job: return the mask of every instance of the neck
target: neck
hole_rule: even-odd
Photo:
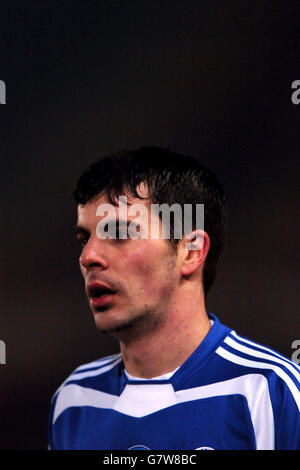
[[[186,295],[170,309],[163,322],[144,334],[139,334],[134,331],[129,340],[120,340],[120,347],[125,367],[128,373],[134,376],[147,379],[162,375],[172,371],[184,363],[187,358],[192,354],[202,341],[207,334],[211,326],[205,307],[204,296],[202,295],[191,306],[191,295]],[[193,293],[195,301],[195,294]]]

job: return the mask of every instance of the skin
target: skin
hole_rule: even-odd
[[[202,242],[197,249],[190,250],[186,248],[186,238],[181,239],[176,254],[169,242],[161,237],[161,224],[159,239],[99,239],[96,232],[97,224],[104,218],[96,215],[97,206],[109,202],[105,194],[101,194],[98,198],[84,205],[78,205],[78,237],[82,245],[82,252],[79,259],[80,268],[86,285],[92,281],[102,282],[118,291],[111,303],[101,308],[90,305],[97,326],[101,331],[112,335],[119,340],[121,352],[126,370],[133,376],[145,378],[152,378],[170,372],[181,365],[199,345],[207,334],[211,326],[207,315],[201,279],[205,260],[209,250],[210,242],[208,235],[202,231],[194,232],[201,235]],[[133,198],[128,195],[128,204],[139,203],[147,207],[146,216],[150,222],[150,203],[148,199]],[[139,219],[141,230],[147,230],[146,219]],[[145,188],[140,187],[140,196],[147,195]],[[118,219],[120,207],[115,207]],[[128,216],[128,221],[135,220],[133,216]]]

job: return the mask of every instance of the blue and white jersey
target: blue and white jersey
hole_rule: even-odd
[[[220,322],[214,315],[209,314],[214,323],[208,334],[191,356],[173,373],[158,379],[137,380],[127,375],[120,353],[78,367],[65,381],[52,398],[49,420],[49,449],[106,450],[148,449],[155,450],[188,450],[209,448],[219,450],[289,450],[300,449],[300,367],[275,351],[240,336]]]

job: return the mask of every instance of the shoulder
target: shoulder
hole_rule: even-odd
[[[73,371],[65,380],[56,391],[52,397],[52,401],[54,401],[64,388],[71,384],[83,386],[89,386],[95,378],[99,382],[99,377],[107,372],[112,371],[122,360],[121,353],[117,353],[109,356],[107,356],[91,362],[83,364],[74,369]]]
[[[94,371],[105,372],[113,367],[122,360],[121,353],[117,353],[109,356],[104,357],[88,363],[83,364],[77,367],[70,375],[67,380],[71,378],[82,376],[82,374],[88,374]]]
[[[230,331],[215,352],[228,364],[240,374],[250,374],[264,376],[268,384],[271,396],[277,399],[279,404],[281,399],[287,396],[294,401],[300,411],[300,367],[295,363],[275,350],[239,335],[234,331]]]
[[[83,407],[88,406],[92,406],[108,408],[111,407],[116,397],[113,393],[117,388],[119,373],[119,365],[122,360],[121,354],[117,353],[79,366],[71,373],[56,391],[52,397],[48,417],[49,448],[53,449],[56,448],[54,434],[54,426],[58,417],[62,416],[65,412],[76,409],[79,410]],[[67,419],[73,419],[70,413]]]

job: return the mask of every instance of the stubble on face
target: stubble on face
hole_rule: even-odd
[[[153,333],[164,325],[168,312],[169,303],[176,284],[175,268],[176,264],[176,255],[172,249],[164,263],[164,267],[160,276],[160,281],[157,282],[159,294],[154,304],[144,303],[140,306],[132,305],[128,308],[124,307],[123,311],[120,316],[124,315],[125,318],[120,318],[105,322],[105,315],[110,316],[110,307],[102,307],[98,309],[95,318],[97,328],[102,332],[108,334],[125,343],[129,342],[147,335]],[[163,282],[163,287],[160,286]]]

